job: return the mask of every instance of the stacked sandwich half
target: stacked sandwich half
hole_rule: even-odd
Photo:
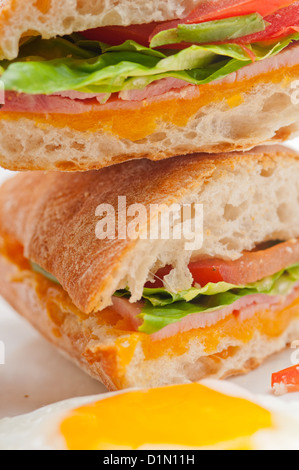
[[[175,0],[143,1],[7,0],[0,3],[0,69],[5,101],[0,112],[0,165],[11,170],[27,170],[6,182],[0,191],[0,294],[62,352],[111,390],[137,386],[153,386],[194,381],[207,377],[223,378],[252,370],[271,354],[299,338],[299,154],[277,144],[299,133],[299,0]]]

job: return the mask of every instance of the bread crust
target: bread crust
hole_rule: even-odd
[[[143,345],[145,334],[131,332],[127,324],[109,309],[87,316],[78,311],[62,288],[30,270],[28,263],[22,256],[20,246],[10,241],[5,250],[2,242],[0,260],[0,294],[50,342],[64,355],[76,364],[92,377],[100,381],[110,390],[116,390],[133,387],[153,387],[200,380],[208,377],[222,379],[249,372],[259,365],[270,355],[284,348],[299,336],[298,301],[287,321],[281,319],[280,334],[270,338],[257,331],[253,336],[249,326],[244,323],[242,328],[251,339],[243,341],[231,335],[223,336],[213,353],[204,351],[205,346],[199,340],[202,330],[196,330],[177,336],[171,346],[167,343],[151,341],[150,337],[146,338],[147,346]],[[273,317],[271,321],[271,330],[274,324]],[[152,355],[148,356],[149,349]]]

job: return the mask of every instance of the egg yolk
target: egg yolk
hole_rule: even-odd
[[[60,429],[69,450],[128,450],[162,448],[208,448],[248,450],[253,448],[252,436],[260,430],[273,427],[271,413],[258,405],[245,399],[229,396],[197,383],[193,383],[139,391],[130,391],[115,395],[72,411],[63,421]]]

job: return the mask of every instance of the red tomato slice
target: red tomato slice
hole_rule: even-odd
[[[237,16],[241,16],[253,13],[258,13],[264,17],[272,14],[283,8],[296,2],[293,0],[221,0],[217,1],[209,2],[202,4],[192,11],[188,17],[184,19],[167,22],[162,23],[155,28],[150,37],[150,40],[157,34],[162,31],[173,28],[175,28],[180,24],[195,24],[203,22],[223,19]]]
[[[264,17],[270,15],[278,10],[295,3],[296,0],[221,0],[217,2],[205,2],[191,12],[191,13],[183,23],[191,24],[222,19],[246,15],[254,13],[258,13]]]
[[[258,33],[240,38],[234,41],[235,43],[244,44],[248,44],[282,38],[292,34],[299,31],[299,0],[290,6],[285,8],[280,11],[273,14],[264,18],[270,24],[265,30]]]
[[[159,288],[164,287],[163,280],[165,276],[169,274],[172,269],[172,267],[171,266],[167,266],[163,268],[162,268],[156,273],[154,282],[149,282],[144,286],[147,288]]]
[[[296,365],[276,373],[272,373],[272,383],[271,383],[273,390],[277,386],[285,386],[285,391],[288,392],[294,392],[299,391],[299,365]]]
[[[123,43],[127,40],[133,40],[142,45],[148,47],[149,43],[149,37],[155,28],[157,27],[158,23],[149,23],[151,24],[133,25],[127,27],[117,26],[110,26],[93,29],[85,31],[81,33],[84,37],[90,40],[94,40],[103,42],[108,44],[112,46],[119,45]]]
[[[220,262],[217,266],[217,261],[213,263],[206,263],[202,262],[196,263],[191,263],[189,268],[193,276],[195,282],[203,287],[209,283],[216,283],[224,281],[223,275]]]
[[[195,282],[203,287],[210,282],[215,283],[223,281],[235,285],[244,286],[262,279],[271,276],[288,267],[299,262],[299,239],[286,242],[280,243],[267,249],[249,252],[245,252],[241,258],[235,261],[227,261],[219,259],[209,259],[194,261],[189,264],[189,268]],[[171,271],[171,267],[168,266],[159,270],[156,275],[157,277],[155,283],[148,283],[146,287],[158,288],[163,286],[163,278]]]
[[[236,285],[245,285],[256,282],[262,279],[275,274],[285,268],[299,262],[299,240],[292,240],[292,241],[281,243],[264,250],[249,252],[245,252],[242,257],[235,261],[227,261],[219,259],[207,259],[191,263],[189,268],[194,278],[195,282],[203,286],[208,282],[214,282],[209,280],[209,275],[207,275],[210,271],[211,279],[218,278],[226,282]]]

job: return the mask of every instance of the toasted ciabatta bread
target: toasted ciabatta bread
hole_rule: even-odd
[[[111,303],[112,294],[120,287],[129,286],[134,300],[141,298],[145,282],[159,267],[170,264],[176,268],[169,280],[179,289],[190,287],[192,282],[188,268],[189,259],[208,256],[237,260],[245,250],[251,250],[260,243],[271,240],[288,240],[299,235],[299,155],[283,147],[258,148],[248,154],[180,157],[157,163],[142,160],[87,173],[24,173],[6,182],[0,191],[0,294],[51,342],[87,372],[113,390],[136,386],[154,386],[199,380],[207,376],[221,378],[250,371],[271,354],[283,348],[299,336],[299,293],[297,287],[286,301],[273,305],[264,300],[250,311],[233,312],[203,326],[180,331],[179,325],[175,334],[145,334],[135,329],[130,318],[119,314]],[[126,196],[127,206],[141,202],[148,210],[151,204],[204,204],[204,244],[198,252],[185,252],[184,239],[178,240],[100,240],[96,238],[97,206],[102,203],[111,204],[118,211],[118,196]],[[36,262],[60,281],[59,285],[33,270],[28,260]],[[295,252],[289,245],[286,251],[290,266]],[[161,224],[153,211],[150,222]]]
[[[98,27],[112,25],[122,25],[139,24],[164,21],[184,17],[190,13],[195,6],[199,4],[200,0],[159,0],[159,2],[152,0],[146,2],[139,0],[119,0],[115,1],[109,0],[66,0],[62,2],[58,0],[0,0],[0,47],[2,58],[12,59],[18,56],[19,40],[25,36],[29,36],[33,33],[42,35],[44,39]],[[202,4],[207,0],[201,0]]]
[[[299,75],[299,46],[295,45],[282,52],[277,56],[248,66],[222,80],[199,86],[188,86],[180,90],[174,90],[141,102],[122,101],[118,100],[81,109],[77,115],[76,110],[77,104],[71,107],[73,114],[63,114],[40,109],[39,101],[34,106],[34,97],[31,111],[21,112],[14,108],[9,100],[0,112],[0,165],[11,170],[42,170],[83,171],[100,168],[125,161],[144,157],[154,160],[197,152],[222,152],[249,149],[264,143],[282,142],[295,136],[299,130],[299,107],[297,103],[297,95],[296,80]]]

